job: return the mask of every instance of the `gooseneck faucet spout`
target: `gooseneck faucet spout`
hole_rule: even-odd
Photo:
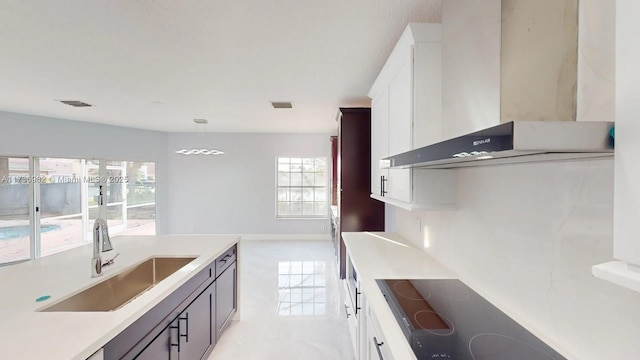
[[[103,266],[113,264],[113,259],[105,264],[102,263],[100,253],[112,250],[113,249],[108,232],[108,227],[106,221],[101,218],[97,218],[94,223],[93,228],[93,244],[92,273],[92,277],[97,277],[101,275]]]

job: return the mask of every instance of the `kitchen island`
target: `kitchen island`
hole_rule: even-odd
[[[0,325],[2,357],[9,359],[86,359],[98,350],[197,274],[209,266],[221,255],[241,239],[236,235],[167,235],[163,236],[122,236],[111,239],[115,249],[110,253],[103,253],[104,261],[119,253],[113,265],[103,269],[103,276],[91,278],[92,245],[90,244],[50,256],[11,266],[0,268],[0,286],[2,293],[0,300],[0,313],[3,319]],[[148,290],[115,311],[93,312],[39,312],[44,308],[107,279],[113,275],[154,256],[179,257],[195,257],[195,259]],[[48,300],[36,302],[41,296],[51,296]]]

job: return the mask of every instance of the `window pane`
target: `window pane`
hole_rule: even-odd
[[[113,205],[111,206],[107,206],[107,223],[109,227],[112,227],[122,225],[124,221],[123,220],[123,215],[122,206],[120,205]]]
[[[290,185],[290,181],[289,180],[290,176],[289,173],[278,173],[278,186],[288,186]]]
[[[314,159],[312,158],[304,158],[302,162],[302,166],[303,172],[313,172],[314,170]]]
[[[44,256],[56,253],[67,249],[86,244],[82,226],[82,197],[83,163],[80,159],[39,158],[39,171],[41,176],[46,177],[47,183],[40,183],[40,197],[41,215],[40,234],[41,255]]]
[[[288,201],[289,199],[289,190],[284,188],[280,188],[279,190],[278,188],[278,201]]]
[[[290,185],[293,186],[301,186],[302,184],[302,174],[300,173],[291,173],[291,181]]]
[[[322,158],[316,158],[315,161],[315,167],[313,171],[318,172],[326,173],[326,159]]]
[[[121,210],[126,208],[126,219],[123,219],[123,228],[120,234],[133,235],[155,235],[156,215],[156,162],[124,162],[125,165],[122,172],[123,180],[122,188],[125,195],[124,204],[119,205]]]
[[[280,158],[278,161],[278,172],[289,172],[290,170],[289,158]]]
[[[29,198],[29,185],[27,182],[29,174],[29,158],[16,158],[0,157],[0,263],[29,259],[31,250],[30,241],[31,232],[30,229]]]
[[[314,214],[314,202],[303,202],[303,215],[313,216]]]
[[[315,191],[315,199],[313,200],[320,202],[326,202],[327,198],[327,189],[325,188],[315,188],[314,193]]]
[[[315,173],[314,176],[314,185],[317,186],[325,186],[326,184],[326,177],[325,173]]]
[[[291,158],[290,161],[291,162],[291,166],[290,171],[293,172],[301,172],[302,170],[302,159],[300,158]]]
[[[303,201],[314,201],[314,189],[312,188],[304,188],[303,191]]]
[[[127,229],[119,234],[136,235],[155,235],[155,226],[156,206],[155,203],[150,205],[130,207],[127,208]]]
[[[300,188],[291,188],[290,191],[291,201],[301,201],[302,199],[302,189]]]
[[[320,216],[324,216],[328,215],[327,203],[325,202],[315,202],[315,215]]]
[[[302,185],[305,186],[314,186],[315,177],[314,173],[303,173],[302,176]]]
[[[290,215],[295,216],[300,216],[303,214],[302,211],[302,206],[300,202],[292,202],[291,204],[290,211]]]
[[[278,214],[283,215],[290,215],[290,207],[288,202],[279,202],[278,205]]]

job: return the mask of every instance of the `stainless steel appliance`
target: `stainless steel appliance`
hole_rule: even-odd
[[[431,279],[427,280],[377,280],[378,285],[411,346],[418,360],[435,359],[468,360],[559,360],[565,358],[457,279]]]
[[[386,158],[381,161],[381,167],[449,168],[525,162],[564,160],[609,157],[614,155],[612,139],[610,135],[614,122],[562,121],[513,121],[433,144]]]

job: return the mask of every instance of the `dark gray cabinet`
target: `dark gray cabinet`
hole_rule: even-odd
[[[201,294],[140,353],[133,359],[140,360],[158,360],[201,359],[215,345],[216,339],[215,329],[211,326],[215,318],[215,284],[212,284]]]
[[[235,244],[203,270],[196,274],[177,290],[172,293],[104,346],[104,360],[127,360],[131,359],[142,360],[199,360],[206,357],[211,352],[223,330],[236,312],[237,297],[236,250]]]
[[[232,318],[236,311],[237,305],[237,271],[236,262],[233,262],[220,274],[216,280],[216,335],[219,337]]]
[[[209,286],[178,318],[180,340],[180,359],[201,359],[205,353],[212,349],[216,341],[216,335],[211,326],[212,321],[215,321],[215,298],[216,288],[214,283]]]
[[[176,337],[177,339],[177,326],[172,325],[167,327],[134,359],[139,360],[169,360],[178,358],[177,348],[175,348],[171,345]],[[172,339],[173,332],[175,334]]]

